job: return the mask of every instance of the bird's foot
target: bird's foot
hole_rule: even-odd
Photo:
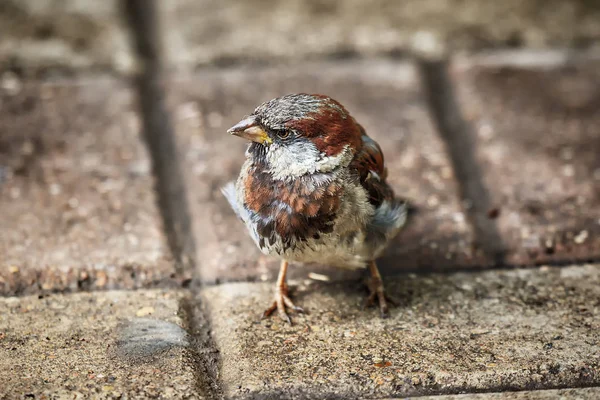
[[[297,313],[304,313],[304,310],[300,307],[296,306],[291,300],[288,295],[288,288],[287,286],[277,287],[275,291],[275,298],[273,304],[266,310],[264,312],[261,319],[268,318],[276,309],[280,318],[291,325],[292,323],[290,318],[286,311],[286,307],[291,310]]]
[[[380,314],[382,318],[389,318],[389,310],[388,303],[393,306],[397,306],[397,302],[386,294],[385,291],[382,280],[379,278],[371,278],[368,285],[370,292],[370,294],[366,302],[367,307],[371,307],[375,305],[377,300],[380,310]]]

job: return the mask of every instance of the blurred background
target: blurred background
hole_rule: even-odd
[[[516,0],[494,1],[464,0],[345,0],[251,0],[247,1],[164,0],[155,2],[159,10],[157,18],[163,29],[164,54],[171,67],[190,69],[210,65],[227,65],[239,62],[295,62],[306,59],[417,55],[436,58],[449,51],[468,51],[495,48],[597,48],[600,35],[600,2],[596,0]],[[135,67],[120,0],[0,0],[0,67],[5,70],[9,67],[18,72],[105,71],[131,72]]]
[[[289,386],[315,398],[365,398],[376,393],[378,397],[596,386],[600,384],[600,269],[600,0],[0,0],[0,399],[6,389],[25,397],[49,398],[46,387],[73,398],[73,392],[123,398],[118,385],[130,387],[135,399],[164,393],[195,392],[197,388],[218,394],[221,385],[241,396],[272,398]],[[378,263],[390,294],[401,303],[388,322],[360,310],[366,292],[359,281],[362,272],[315,266],[289,269],[294,300],[311,312],[294,328],[255,322],[269,300],[280,262],[259,252],[219,189],[239,175],[246,143],[225,132],[263,101],[291,92],[320,92],[338,99],[384,149],[390,185],[417,210]],[[132,355],[130,343],[158,350],[157,364],[107,357],[115,348]],[[163,352],[164,345],[188,339],[193,351],[184,355]],[[138,330],[120,329],[120,321],[138,316]],[[485,267],[541,267],[509,272]],[[162,319],[153,331],[146,318]]]
[[[31,287],[49,263],[84,268],[86,287],[120,285],[121,268],[104,280],[94,277],[99,267],[89,267],[91,250],[82,251],[81,232],[94,232],[124,247],[123,253],[111,254],[117,266],[133,264],[131,254],[158,254],[154,243],[120,238],[125,226],[136,226],[142,238],[147,233],[145,217],[137,217],[141,201],[133,183],[139,181],[148,213],[161,216],[169,251],[177,261],[177,273],[135,274],[137,286],[173,279],[188,283],[196,265],[202,282],[269,279],[277,276],[278,260],[261,257],[218,189],[238,175],[247,143],[230,139],[224,132],[263,101],[290,92],[321,92],[340,100],[385,150],[391,186],[416,207],[416,216],[381,261],[383,273],[573,262],[600,258],[600,160],[597,156],[600,94],[600,1],[596,0],[404,0],[244,0],[0,0],[0,159],[0,167],[4,168],[0,207],[8,210],[4,224],[15,227],[0,243],[14,265],[32,265]],[[20,244],[49,236],[56,242],[40,249],[41,259],[31,256]],[[93,236],[87,245],[98,251],[97,265],[107,264],[102,241]],[[84,261],[66,259],[65,242],[88,257]],[[31,210],[45,225],[45,232],[21,215]],[[114,222],[109,230],[89,222],[89,215]],[[8,293],[19,292],[23,279],[11,277]],[[57,205],[86,215],[70,218],[55,209]],[[31,177],[40,177],[40,200],[28,190],[39,182]],[[58,274],[59,287],[72,285],[75,280]],[[97,193],[109,181],[112,187],[104,193]],[[97,207],[83,213],[80,204]],[[51,88],[55,78],[68,78]]]

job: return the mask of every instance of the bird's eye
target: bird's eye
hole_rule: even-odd
[[[290,131],[288,130],[281,130],[277,132],[277,136],[281,139],[287,139],[290,135]]]

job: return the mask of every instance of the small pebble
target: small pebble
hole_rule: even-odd
[[[140,317],[150,315],[154,313],[155,311],[154,307],[148,306],[147,307],[143,307],[139,309],[136,313],[136,316]]]
[[[313,273],[315,272],[311,272],[307,274],[309,278],[314,280],[327,282],[331,280],[330,279],[329,276],[323,274]]]
[[[569,164],[563,166],[562,172],[565,177],[573,177],[575,174],[575,170],[573,165]]]
[[[436,196],[430,196],[427,200],[427,204],[430,208],[434,208],[438,206],[439,206],[440,202],[439,198]]]
[[[58,195],[61,193],[62,189],[61,185],[55,183],[50,185],[49,190],[50,194],[54,196]]]
[[[588,236],[589,235],[587,230],[582,230],[584,231],[579,232],[573,239],[576,244],[582,244],[587,240]]]
[[[9,71],[4,73],[0,79],[0,88],[1,88],[11,95],[17,95],[21,90],[23,85],[17,74]]]

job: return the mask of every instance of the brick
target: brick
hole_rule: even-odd
[[[47,73],[54,69],[64,69],[89,72],[109,69],[121,72],[132,72],[134,65],[134,57],[130,49],[127,32],[120,15],[120,2],[116,0],[98,2],[81,0],[50,1],[46,0],[4,0],[0,9],[0,67],[6,67],[15,69],[26,74],[38,72]]]
[[[259,321],[259,315],[272,298],[272,285],[260,283],[234,283],[203,289],[200,299],[212,324],[212,336],[222,357],[221,375],[225,396],[233,398],[275,398],[282,396],[304,398],[374,398],[463,393],[487,391],[493,392],[591,386],[600,384],[600,357],[597,344],[600,337],[600,265],[585,265],[560,268],[548,267],[449,274],[411,275],[386,280],[388,292],[401,302],[389,319],[380,319],[376,309],[361,310],[365,294],[358,285],[345,283],[298,285],[292,295],[296,302],[308,311],[307,315],[293,316],[294,325],[290,326],[275,318]]]
[[[134,108],[132,91],[123,83],[111,79],[57,84],[14,81],[0,91],[0,208],[2,212],[2,228],[0,232],[0,295],[87,289],[131,288],[146,286],[171,280],[175,272],[168,247],[161,231],[161,220],[156,206],[149,160],[139,135],[139,118]]]
[[[415,68],[411,64],[373,61],[358,63],[320,63],[297,67],[204,71],[191,77],[182,77],[169,83],[169,103],[183,150],[191,197],[190,203],[195,224],[195,234],[203,281],[251,279],[267,279],[276,273],[279,262],[262,256],[220,192],[220,188],[227,182],[236,178],[243,162],[246,143],[225,133],[227,129],[268,99],[291,92],[320,92],[338,99],[383,147],[387,162],[390,182],[398,194],[409,199],[418,210],[382,259],[382,268],[390,273],[410,269],[441,269],[458,266],[472,266],[485,264],[483,257],[472,249],[472,233],[460,208],[454,176],[443,146],[429,119]],[[293,268],[294,273],[305,276],[306,270]],[[339,272],[327,270],[331,275]]]
[[[187,349],[188,343],[178,306],[184,295],[178,291],[148,290],[134,292],[120,291],[0,298],[0,396],[4,399],[39,398],[199,398],[195,388],[194,369]]]
[[[217,63],[222,64],[260,60],[279,61],[286,63],[326,56],[336,58],[369,57],[393,54],[414,53],[433,55],[454,50],[518,47],[538,48],[579,46],[583,43],[592,43],[600,37],[600,29],[597,23],[599,12],[592,2],[555,2],[551,8],[542,0],[524,3],[520,0],[482,3],[476,0],[406,0],[400,3],[393,0],[312,1],[298,0],[265,2],[259,1],[237,1],[181,0],[176,2],[159,2],[164,30],[165,52],[171,63],[179,67],[192,68],[197,65]]]
[[[456,395],[428,396],[422,397],[423,400],[510,400],[525,400],[566,399],[589,400],[597,399],[600,394],[600,388],[579,388],[567,389],[545,390],[531,391],[513,392],[491,393],[464,394]]]
[[[537,65],[533,62],[512,63],[512,58],[480,59],[456,59],[452,68],[452,74],[463,114],[472,127],[470,134],[475,145],[484,183],[497,210],[496,223],[508,252],[505,263],[518,265],[598,259],[600,255],[600,160],[597,153],[600,146],[600,115],[597,111],[600,107],[600,60],[590,58],[565,56],[562,60],[555,57]]]

